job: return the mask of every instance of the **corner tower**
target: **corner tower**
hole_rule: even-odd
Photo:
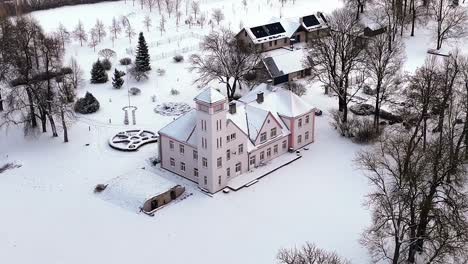
[[[225,164],[226,166],[225,154],[226,142],[224,141],[226,133],[226,106],[227,102],[226,97],[216,90],[211,88],[205,88],[194,100],[196,104],[197,114],[197,138],[198,160],[198,168],[199,174],[198,183],[200,187],[205,189],[211,193],[218,191],[226,185]]]

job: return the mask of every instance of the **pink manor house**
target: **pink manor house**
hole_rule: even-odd
[[[298,149],[314,142],[315,109],[301,98],[289,90],[267,84],[261,84],[237,101],[228,102],[224,95],[212,88],[205,89],[195,98],[196,108],[170,123],[159,131],[159,153],[162,168],[170,171],[197,183],[199,187],[210,193],[214,193],[226,187],[230,180],[259,166],[268,162],[289,151]]]

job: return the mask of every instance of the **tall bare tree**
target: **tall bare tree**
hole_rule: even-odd
[[[226,93],[228,98],[232,100],[238,88],[242,89],[241,82],[242,78],[257,68],[261,60],[261,55],[255,50],[245,45],[236,39],[234,32],[225,29],[211,33],[205,37],[201,44],[203,55],[195,54],[190,57],[190,61],[192,65],[190,69],[195,71],[199,74],[195,82],[203,86],[207,85],[212,81],[218,81],[226,85]]]
[[[288,249],[281,249],[277,255],[277,259],[280,264],[350,264],[349,260],[343,258],[334,252],[329,252],[320,248],[313,244],[308,241],[305,245],[300,248]]]
[[[88,38],[88,36],[85,29],[84,28],[83,24],[80,19],[78,22],[78,23],[73,32],[73,36],[75,39],[76,40],[80,42],[80,46],[83,46],[83,42],[86,42]]]
[[[456,7],[452,5],[453,1],[449,0],[435,0],[430,3],[431,7],[431,15],[437,24],[435,31],[436,35],[436,49],[439,50],[444,42],[445,41],[451,39],[464,37],[468,32],[466,25],[468,22],[468,10],[463,7]]]

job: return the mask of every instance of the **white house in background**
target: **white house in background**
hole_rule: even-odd
[[[237,101],[228,102],[225,96],[211,88],[204,89],[195,99],[196,108],[175,120],[159,131],[159,155],[161,162],[161,167],[197,183],[199,187],[209,192],[214,193],[224,188],[230,180],[252,169],[285,153],[289,150],[295,150],[314,142],[315,108],[290,91],[277,87],[265,84],[261,84]]]

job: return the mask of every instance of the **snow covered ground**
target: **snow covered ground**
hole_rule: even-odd
[[[142,91],[141,95],[131,97],[131,104],[139,107],[136,113],[137,125],[130,127],[158,131],[175,117],[156,114],[153,109],[160,103],[183,102],[193,106],[193,98],[199,91],[192,81],[196,73],[189,73],[187,60],[189,53],[183,53],[186,62],[175,64],[170,56],[164,59],[160,58],[181,49],[191,50],[198,45],[199,36],[209,33],[210,26],[189,28],[185,25],[176,30],[174,18],[168,20],[166,32],[161,36],[157,28],[159,16],[157,11],[140,10],[138,3],[120,1],[55,9],[32,13],[48,32],[55,30],[60,21],[71,31],[80,18],[88,31],[99,17],[109,27],[112,18],[128,15],[137,32],[144,31],[151,53],[153,70],[148,81],[137,83],[131,79],[121,90],[114,90],[110,84],[89,85],[89,72],[92,62],[97,59],[97,52],[74,41],[68,45],[66,57],[75,56],[85,72],[85,83],[79,92],[80,97],[90,90],[100,102],[102,108],[95,114],[78,117],[69,131],[71,143],[63,144],[61,138],[50,138],[49,134],[24,137],[20,127],[0,132],[0,166],[10,161],[23,166],[0,173],[0,263],[123,263],[194,263],[253,264],[274,263],[278,248],[295,246],[310,241],[326,249],[333,250],[357,263],[369,263],[367,252],[358,243],[359,235],[370,220],[369,212],[361,205],[369,188],[366,180],[353,165],[354,154],[363,147],[340,137],[329,125],[328,110],[336,105],[336,99],[324,96],[318,86],[310,87],[305,98],[324,112],[324,116],[317,118],[316,140],[298,161],[273,173],[251,187],[227,194],[219,193],[211,197],[199,192],[192,183],[170,175],[164,176],[186,187],[193,195],[183,201],[172,204],[157,212],[154,218],[127,210],[98,198],[93,192],[95,186],[137,168],[151,168],[147,160],[158,152],[154,143],[146,146],[133,153],[119,152],[108,147],[108,138],[129,127],[123,125],[124,113],[121,108],[128,104],[126,87],[139,87]],[[292,17],[320,11],[328,12],[342,4],[337,0],[296,0],[295,6],[288,4],[282,9],[276,0],[249,0],[246,11],[239,0],[201,0],[201,10],[209,15],[214,8],[222,8],[226,15],[223,25],[237,31],[240,24],[253,25],[267,21],[274,16]],[[427,48],[431,47],[430,33],[417,30],[417,37],[407,40],[407,70],[411,71],[423,63]],[[120,36],[113,49],[118,53],[114,66],[123,71],[117,60],[128,55],[126,49],[135,47],[136,37],[130,44],[127,38]],[[144,30],[142,20],[147,13],[152,17],[153,26],[149,33]],[[111,41],[107,38],[96,50],[113,47]],[[165,68],[165,76],[157,76],[156,68]],[[171,95],[171,89],[179,89],[180,95]]]

